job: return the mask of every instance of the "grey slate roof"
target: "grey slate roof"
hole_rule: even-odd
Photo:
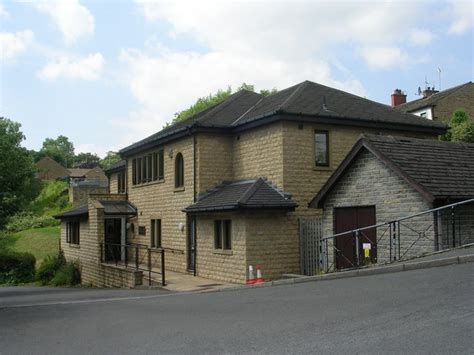
[[[109,215],[134,215],[138,212],[137,211],[136,207],[128,201],[126,200],[99,200],[99,201],[104,207],[104,214]]]
[[[136,215],[137,211],[136,207],[128,201],[124,200],[98,200],[104,208],[104,215]],[[83,216],[88,216],[88,206],[84,205],[65,212],[55,215],[54,218],[59,219],[64,219]]]
[[[266,124],[265,118],[281,119],[282,115],[293,116],[304,116],[312,122],[319,122],[324,118],[326,123],[340,123],[372,126],[376,124],[396,126],[402,129],[422,129],[436,131],[442,134],[446,127],[443,123],[433,121],[403,112],[388,106],[332,88],[309,81],[305,81],[299,84],[280,91],[267,97],[245,90],[238,92],[221,102],[187,119],[150,136],[121,150],[120,153],[125,155],[130,152],[138,150],[156,144],[168,137],[180,134],[187,134],[191,128],[206,128],[221,129],[230,131],[247,127],[252,123]]]
[[[375,148],[427,191],[436,198],[474,198],[474,144],[438,141],[434,140],[412,139],[397,137],[367,136],[368,143]]]
[[[223,211],[243,209],[284,209],[293,210],[297,205],[289,196],[279,191],[266,180],[260,178],[256,180],[245,180],[241,181],[224,183],[200,198],[198,202],[185,208],[183,211],[189,213],[193,213],[217,211]]]
[[[104,169],[104,172],[108,175],[115,172],[125,169],[126,165],[126,161],[127,160],[123,159],[112,165],[106,169]]]
[[[422,98],[408,102],[404,104],[399,105],[394,108],[402,112],[412,112],[426,107],[433,106],[439,101],[454,93],[460,89],[466,87],[470,87],[474,90],[474,85],[472,82],[468,82],[442,91],[441,91],[425,98]]]
[[[361,149],[367,149],[386,165],[404,179],[418,191],[430,202],[447,199],[460,200],[474,198],[474,144],[467,143],[449,142],[435,140],[377,135],[362,135],[351,151],[320,191],[310,203],[310,207],[320,207],[323,200],[337,182],[356,159]]]
[[[62,219],[76,217],[84,216],[88,216],[88,206],[84,205],[59,214],[54,215],[53,217],[57,219]]]

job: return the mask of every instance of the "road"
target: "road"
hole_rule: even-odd
[[[416,354],[471,353],[474,348],[474,264],[470,263],[415,271],[254,289],[196,294],[175,294],[152,291],[112,290],[66,290],[55,293],[51,290],[20,288],[0,288],[0,354],[108,354],[177,353],[195,354],[208,353],[266,353],[270,354],[321,353],[408,353]],[[17,292],[13,298],[10,292]]]

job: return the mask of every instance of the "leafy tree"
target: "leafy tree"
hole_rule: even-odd
[[[98,165],[100,161],[100,157],[93,153],[80,153],[75,156],[74,161],[74,165],[77,167],[88,168],[92,168]]]
[[[462,141],[467,142],[474,143],[474,123],[469,117],[467,113],[462,109],[457,109],[453,114],[451,119],[448,124],[448,131],[445,135],[441,137],[442,140],[455,141]]]
[[[121,160],[121,159],[120,155],[116,152],[112,151],[109,151],[104,159],[101,160],[99,164],[104,169],[106,169],[116,163]]]
[[[199,98],[196,102],[187,109],[180,112],[176,113],[174,119],[167,125],[172,125],[178,122],[182,121],[191,116],[203,110],[224,100],[232,94],[232,90],[230,86],[225,90],[220,89],[214,94],[210,94],[207,96]]]
[[[61,135],[54,139],[50,138],[46,138],[43,143],[41,150],[39,152],[39,156],[49,156],[53,159],[67,168],[72,166],[75,160],[74,147],[73,143],[69,141],[68,137]]]
[[[25,206],[28,201],[33,198],[35,191],[34,175],[35,169],[32,156],[28,150],[21,146],[21,142],[26,138],[20,130],[21,125],[6,118],[0,117],[0,229],[5,225],[7,218]]]
[[[175,114],[174,118],[171,122],[166,124],[165,126],[169,126],[184,120],[189,117],[224,100],[234,93],[243,90],[255,91],[254,85],[242,83],[235,92],[232,89],[230,85],[224,90],[220,89],[214,94],[210,94],[204,97],[198,98],[196,102],[188,108]],[[276,88],[271,89],[264,89],[260,90],[260,94],[264,96],[268,96],[277,92]]]

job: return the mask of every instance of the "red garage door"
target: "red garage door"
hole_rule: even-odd
[[[375,206],[365,206],[363,207],[335,208],[335,233],[341,233],[346,231],[376,224]],[[336,268],[339,269],[350,268],[356,266],[356,244],[355,239],[351,234],[348,234],[337,237],[335,242]],[[363,243],[371,243],[371,262],[376,263],[376,230],[372,229],[361,231],[359,238],[359,249],[358,251],[361,262],[363,259]]]

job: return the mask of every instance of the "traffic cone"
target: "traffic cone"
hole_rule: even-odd
[[[260,265],[257,265],[257,277],[255,281],[255,283],[261,283],[265,282],[265,281],[262,276],[261,269]]]
[[[255,284],[256,281],[253,270],[253,266],[251,265],[249,265],[249,272],[248,279],[246,283],[246,284],[250,285]]]

